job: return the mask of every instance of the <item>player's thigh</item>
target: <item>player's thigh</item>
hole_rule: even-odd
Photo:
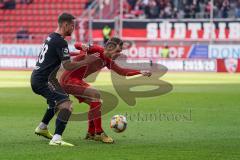
[[[82,83],[66,83],[62,84],[62,86],[66,93],[70,94],[74,96],[79,96],[83,95],[87,87],[91,86],[90,85],[84,82],[80,82]]]
[[[98,90],[90,86],[91,87],[86,88],[83,95],[87,98],[90,99],[100,99],[100,94]]]
[[[89,88],[85,88],[84,92],[80,95],[76,95],[75,98],[77,98],[80,104],[81,103],[83,102],[90,105],[92,101],[98,101],[100,100],[100,96],[99,92],[95,89],[91,87],[87,87]]]
[[[40,88],[36,89],[36,93],[42,96],[47,100],[47,105],[48,103],[49,107],[53,107],[52,108],[59,105],[60,104],[66,101],[70,101],[68,94],[63,91],[65,90],[62,90],[54,91],[49,88],[48,85],[43,85],[45,86],[39,87]]]
[[[100,99],[100,95],[98,91],[87,83],[83,81],[76,83],[67,83],[62,85],[64,89],[67,93],[72,95],[76,97],[78,100],[79,98],[79,102],[83,102],[84,100],[88,99],[92,100],[90,99],[96,98]]]

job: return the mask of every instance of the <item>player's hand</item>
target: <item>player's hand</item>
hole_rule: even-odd
[[[143,76],[148,76],[149,78],[152,74],[151,71],[143,70],[141,71],[140,71]]]
[[[82,46],[82,50],[86,52],[87,51],[89,50],[89,45],[84,43],[82,43],[81,48]]]

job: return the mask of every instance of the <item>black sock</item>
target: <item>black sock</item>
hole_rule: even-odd
[[[48,125],[50,121],[54,116],[56,112],[55,113],[55,108],[52,108],[48,107],[48,109],[47,109],[45,114],[42,120],[43,123],[47,125]]]
[[[71,112],[70,111],[66,109],[62,109],[59,113],[56,120],[56,127],[54,135],[55,134],[62,135],[62,134],[64,131],[66,127],[67,122],[71,115]]]

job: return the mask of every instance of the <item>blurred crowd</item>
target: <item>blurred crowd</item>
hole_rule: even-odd
[[[0,0],[0,9],[15,9],[16,7],[16,3],[25,4],[29,4],[33,2],[33,0]]]
[[[125,18],[146,18],[153,19],[158,18],[169,19],[173,18],[177,19],[188,18],[209,18],[211,14],[211,10],[213,9],[213,18],[240,18],[240,0],[214,0],[213,7],[210,0],[126,0],[124,5],[125,11],[124,9],[124,13]]]
[[[125,18],[145,18],[154,19],[158,18],[167,19],[175,19],[190,18],[194,19],[195,18],[209,18],[211,14],[211,10],[213,10],[213,18],[240,18],[240,0],[213,0],[213,7],[210,0],[124,0],[124,13]],[[0,8],[5,9],[16,9],[16,3],[25,4],[29,4],[33,2],[33,0],[0,0]],[[85,8],[88,8],[94,0],[87,0]]]

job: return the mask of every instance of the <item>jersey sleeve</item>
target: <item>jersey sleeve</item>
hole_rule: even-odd
[[[113,61],[111,61],[111,64],[107,67],[110,69],[114,71],[120,75],[125,76],[132,76],[136,75],[141,74],[140,70],[136,70],[132,69],[123,68],[119,66]]]
[[[82,51],[78,51],[76,52],[71,52],[69,53],[70,57],[83,56],[87,55],[86,54],[86,52]]]
[[[76,42],[74,45],[75,48],[79,50],[82,50],[82,43],[80,42]]]
[[[77,52],[71,52],[69,53],[70,57],[79,56],[79,55],[84,56],[87,54],[83,51],[79,51]]]
[[[92,54],[93,53],[100,52],[98,53],[103,53],[104,52],[104,48],[98,45],[91,45],[89,48],[88,53]]]
[[[70,57],[78,56],[80,54],[76,52],[71,52],[69,53]]]
[[[69,60],[70,59],[70,55],[68,46],[67,42],[63,41],[65,42],[60,43],[57,48],[57,50],[56,48],[57,54],[58,56],[61,61]]]

